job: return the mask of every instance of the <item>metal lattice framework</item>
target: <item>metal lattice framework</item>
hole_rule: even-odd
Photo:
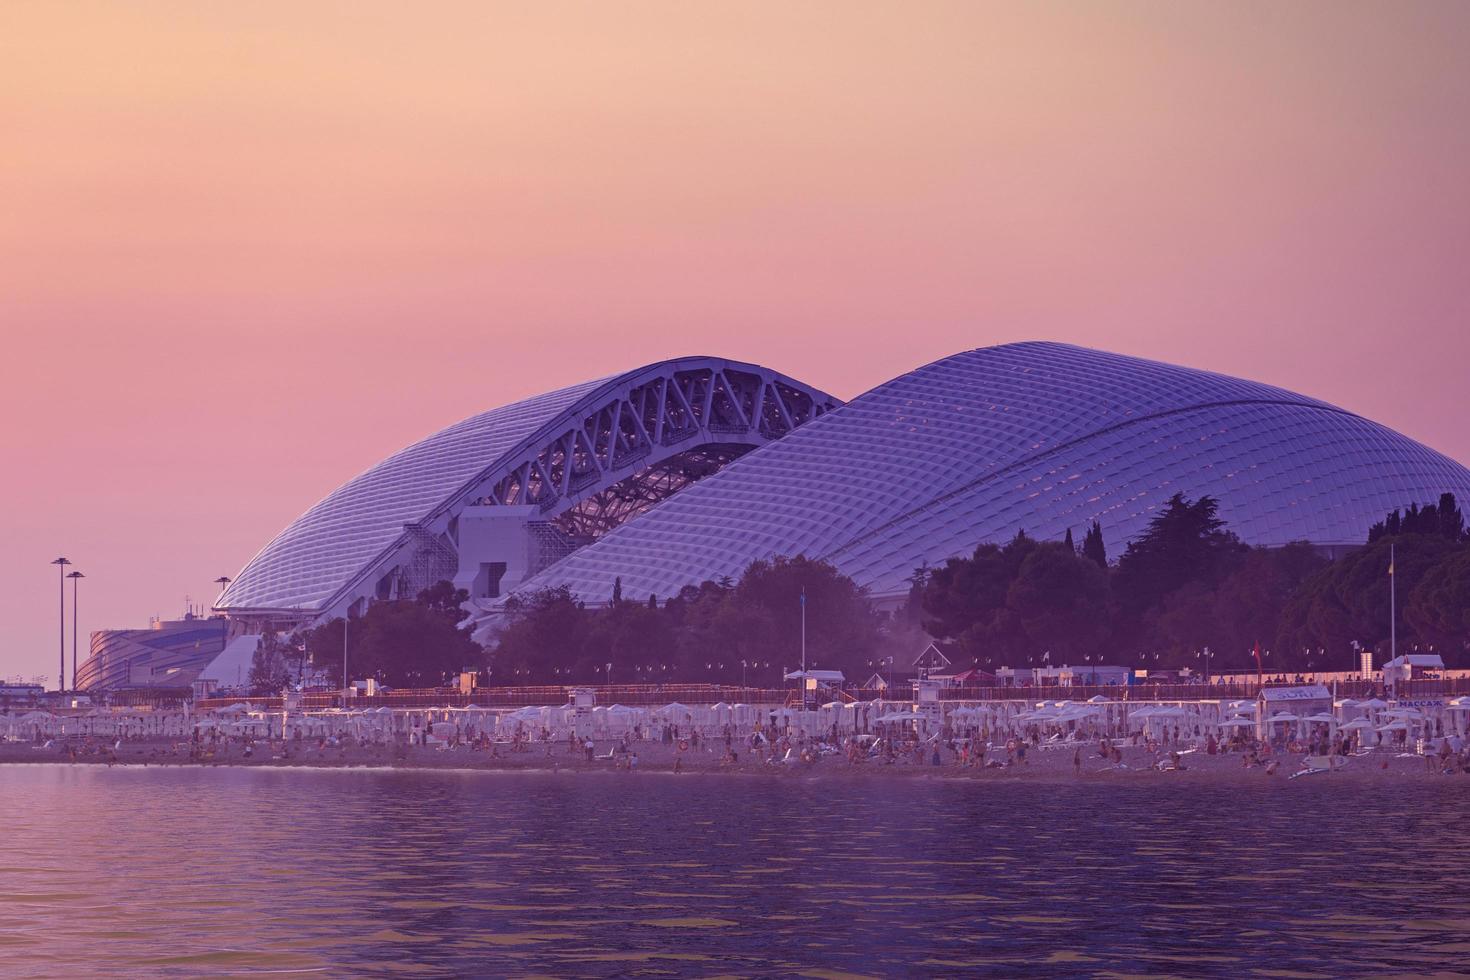
[[[834,406],[827,399],[814,399],[810,392],[754,369],[705,366],[654,377],[617,393],[518,463],[477,502],[502,505],[535,504],[548,513],[570,498],[598,498],[624,482],[622,475],[658,467],[661,477],[642,482],[643,491],[626,490],[626,494],[648,495],[663,487],[664,497],[760,443],[778,438]],[[696,450],[683,465],[664,466],[669,459],[684,455],[686,446]],[[607,514],[633,515],[611,503],[619,494],[611,494]],[[706,443],[723,443],[716,453],[702,451]],[[602,531],[622,520],[592,522]],[[683,474],[682,483],[670,478]]]
[[[827,394],[757,365],[704,357],[672,360],[528,399],[468,419],[395,454],[333,492],[278,535],[237,576],[215,606],[237,616],[289,611],[306,619],[343,609],[352,602],[405,596],[451,566],[457,554],[457,516],[467,506],[533,506],[551,544],[543,548],[549,562],[572,545],[594,540],[752,449],[782,437],[841,404]]]

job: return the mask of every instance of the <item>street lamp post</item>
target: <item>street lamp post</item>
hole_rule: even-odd
[[[807,709],[806,646],[806,599],[804,586],[800,594],[801,632],[801,704],[803,712]]]
[[[78,608],[77,593],[78,581],[85,576],[79,571],[75,570],[68,574],[67,578],[73,581],[73,624],[72,679],[71,688],[74,692],[77,688],[78,650],[77,642],[78,630],[77,626]]]
[[[59,652],[60,670],[58,678],[58,691],[64,691],[66,687],[65,654],[64,590],[66,573],[66,567],[72,563],[66,557],[59,557],[50,563],[58,566],[59,576],[59,605],[60,609],[59,618]]]
[[[343,617],[344,628],[343,649],[343,686],[342,705],[344,712],[348,707],[348,626],[351,612]]]

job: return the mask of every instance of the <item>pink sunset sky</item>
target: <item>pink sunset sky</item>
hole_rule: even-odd
[[[1256,378],[1335,402],[1470,462],[1466,393],[1470,362],[1470,3],[674,3],[72,2],[12,0],[0,7],[0,429],[4,547],[0,571],[0,676],[56,675],[58,554],[83,571],[81,631],[126,625],[182,612],[185,594],[203,602],[285,523],[348,477],[422,435],[492,405],[668,356],[700,352],[760,362],[846,397],[953,351],[1020,339],[1059,339]]]

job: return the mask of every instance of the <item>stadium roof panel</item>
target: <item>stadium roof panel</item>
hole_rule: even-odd
[[[1395,507],[1432,500],[1447,491],[1470,500],[1470,470],[1372,421],[1315,399],[1257,382],[1069,345],[1033,342],[970,350],[901,375],[654,508],[532,579],[525,587],[566,585],[588,600],[603,600],[619,576],[625,595],[669,595],[690,584],[739,573],[752,561],[782,554],[828,559],[877,595],[900,595],[913,568],[971,551],[979,542],[1006,540],[1022,528],[1034,537],[1057,538],[1098,520],[1114,556],[1174,492],[1218,497],[1221,515],[1247,543],[1273,545],[1301,539],[1320,544],[1361,543],[1370,524]]]

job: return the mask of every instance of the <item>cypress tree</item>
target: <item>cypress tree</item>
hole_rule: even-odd
[[[1086,533],[1082,548],[1083,556],[1093,561],[1103,568],[1107,568],[1107,558],[1105,545],[1099,521],[1094,521]]]

